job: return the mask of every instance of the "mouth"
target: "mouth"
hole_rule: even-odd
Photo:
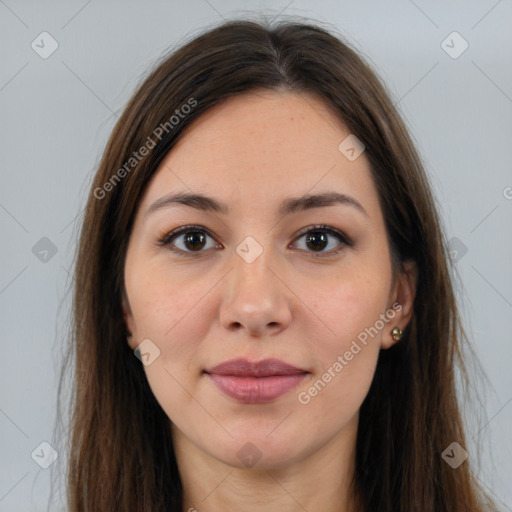
[[[272,401],[292,390],[310,373],[306,370],[295,367],[277,359],[268,359],[258,362],[252,362],[245,359],[237,359],[228,361],[209,369],[203,371],[220,391],[231,398],[243,403],[264,403]]]

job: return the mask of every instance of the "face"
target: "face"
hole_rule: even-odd
[[[144,370],[154,395],[172,422],[173,438],[181,438],[206,455],[233,466],[263,468],[277,467],[302,460],[357,426],[358,412],[371,384],[380,350],[393,345],[392,328],[405,328],[412,312],[414,281],[409,274],[398,274],[394,281],[383,214],[365,153],[354,159],[352,152],[338,149],[350,132],[321,100],[310,94],[251,92],[227,101],[197,118],[163,162],[146,188],[136,216],[125,259],[125,319],[132,334],[128,342],[133,350],[143,342]],[[185,198],[194,193],[210,199]]]

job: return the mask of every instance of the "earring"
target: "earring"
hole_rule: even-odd
[[[401,336],[402,336],[403,332],[399,327],[395,327],[391,332],[393,339],[397,341],[400,340]]]

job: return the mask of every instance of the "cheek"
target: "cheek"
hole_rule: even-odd
[[[149,365],[143,367],[149,384],[156,399],[174,422],[179,421],[181,416],[176,417],[171,412],[181,411],[187,404],[192,406],[196,405],[192,397],[195,392],[192,384],[198,375],[193,364],[194,358],[211,322],[207,321],[202,313],[204,306],[204,294],[213,286],[204,280],[196,282],[189,277],[181,279],[175,274],[171,275],[154,268],[145,270],[145,274],[132,279],[132,298],[130,302],[137,329],[138,342],[148,338],[157,346],[160,355]],[[196,414],[200,415],[202,411],[194,409]]]
[[[313,305],[313,311],[323,323],[326,329],[326,348],[331,349],[342,349],[343,345],[358,337],[363,332],[374,325],[385,311],[390,283],[387,274],[367,271],[359,272],[347,269],[336,278],[320,281],[313,287],[309,287],[308,295]]]
[[[309,342],[309,351],[315,358],[315,373],[302,389],[307,395],[300,404],[310,400],[325,404],[332,401],[334,408],[324,414],[339,414],[336,403],[347,410],[359,407],[372,381],[380,348],[380,342],[384,329],[391,328],[389,318],[386,323],[380,319],[385,312],[389,284],[388,277],[385,273],[367,271],[359,273],[348,270],[335,279],[319,281],[314,288],[314,295],[310,290],[307,295],[311,301],[313,311],[308,314],[311,320],[304,325],[306,333],[303,341]],[[312,321],[316,318],[322,322]]]
[[[174,332],[180,329],[182,322],[188,320],[189,315],[193,314],[205,292],[205,280],[197,280],[190,279],[190,275],[182,276],[177,272],[170,273],[167,267],[160,265],[144,266],[138,265],[131,274],[127,276],[126,286],[135,323],[140,336],[149,337],[153,336],[157,340],[172,339]]]
[[[137,271],[133,271],[127,280],[127,290],[136,327],[136,339],[139,344],[144,339],[150,339],[159,350],[159,355],[151,365],[144,367],[150,385],[158,399],[168,401],[168,411],[181,401],[187,401],[191,398],[180,385],[193,392],[192,388],[200,372],[195,359],[201,347],[202,341],[207,338],[213,322],[215,310],[211,302],[212,292],[218,280],[218,276],[199,271],[199,277],[194,277],[177,269],[170,272],[167,264],[160,263],[151,265],[139,266]]]

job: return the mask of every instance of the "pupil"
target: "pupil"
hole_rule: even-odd
[[[324,249],[327,244],[327,238],[325,234],[320,232],[311,232],[307,237],[306,242],[308,245],[311,241],[313,245],[313,248],[317,248]]]
[[[202,248],[203,245],[204,247],[204,237],[202,233],[196,232],[192,232],[188,234],[187,234],[185,238],[185,243],[188,249],[198,249]],[[197,240],[199,239],[200,241]],[[199,244],[198,246],[196,245]]]

